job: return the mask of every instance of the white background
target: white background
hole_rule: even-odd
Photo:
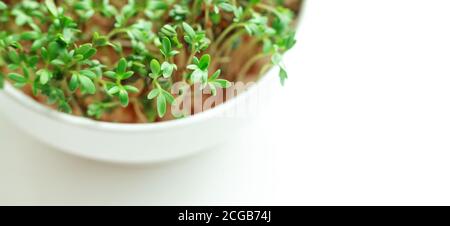
[[[277,95],[279,102],[267,107],[246,135],[221,147],[192,157],[161,165],[134,167],[110,165],[77,158],[58,152],[31,139],[0,117],[0,204],[101,204],[184,205],[242,204],[337,205],[379,205],[450,204],[450,1],[446,0],[308,0],[301,28],[301,38],[296,49],[288,54],[286,61],[290,69],[290,79]]]

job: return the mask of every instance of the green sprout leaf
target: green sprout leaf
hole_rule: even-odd
[[[95,94],[96,92],[96,87],[93,81],[87,76],[80,74],[79,75],[79,80],[83,91],[89,94]]]
[[[159,62],[155,59],[153,59],[150,64],[151,72],[152,72],[150,76],[151,77],[154,79],[160,76],[161,74],[161,66]]]
[[[21,88],[25,86],[28,82],[28,80],[23,76],[17,73],[10,73],[9,75],[8,73],[8,78],[14,82],[14,86],[19,87],[17,88]]]
[[[79,80],[77,75],[72,75],[72,76],[69,83],[69,87],[70,91],[75,92],[79,87]]]
[[[58,17],[58,10],[53,0],[45,0],[45,4],[48,10],[53,17]]]
[[[43,85],[47,84],[49,81],[53,76],[51,72],[47,69],[43,69],[39,70],[36,74],[39,76],[40,80],[40,83]]]
[[[6,4],[2,1],[0,1],[0,10],[2,10],[2,11],[7,9],[8,8],[7,4]]]
[[[166,114],[167,108],[166,99],[164,95],[159,95],[157,98],[157,109],[159,117],[161,117],[161,118]]]
[[[129,102],[129,98],[128,93],[125,89],[121,89],[119,92],[119,96],[120,104],[124,107],[128,106]]]

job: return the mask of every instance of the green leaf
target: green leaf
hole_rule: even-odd
[[[200,60],[195,56],[193,59],[193,63],[196,65],[199,65],[200,64]]]
[[[167,62],[163,62],[163,64],[161,66],[162,74],[164,78],[169,78],[171,77],[173,73],[174,67],[173,65]]]
[[[94,94],[96,93],[96,89],[95,85],[92,80],[88,77],[84,75],[79,75],[79,80],[82,87],[88,94]]]
[[[107,93],[112,96],[120,92],[120,87],[118,86],[114,86],[108,90]]]
[[[8,7],[4,2],[0,1],[0,10],[6,10]]]
[[[206,70],[209,66],[211,60],[211,56],[208,54],[204,54],[206,55],[203,55],[199,62],[198,67],[202,70]]]
[[[187,69],[192,70],[200,70],[200,69],[197,65],[193,64],[191,64],[187,66]]]
[[[8,78],[14,81],[14,82],[21,83],[26,83],[27,81],[27,79],[21,75],[16,73],[10,73],[9,75],[8,73]]]
[[[196,34],[195,30],[188,24],[184,22],[182,24],[183,28],[186,33],[190,38],[194,38]]]
[[[104,36],[102,36],[97,32],[95,32],[93,36],[93,44],[96,46],[102,47],[108,45],[108,38]]]
[[[48,59],[49,61],[53,60],[59,56],[60,50],[60,46],[57,42],[53,41],[55,42],[51,42],[48,47]]]
[[[150,64],[150,66],[152,73],[155,77],[158,77],[160,75],[161,69],[160,63],[155,59],[153,59]]]
[[[153,99],[158,96],[161,92],[161,90],[159,89],[153,89],[148,95],[147,97],[149,100]]]
[[[77,59],[80,58],[78,55],[82,55],[81,56],[81,59],[78,60],[86,60],[94,56],[97,52],[97,50],[91,46],[93,45],[89,43],[85,44],[84,44],[77,48],[75,52],[75,56]]]
[[[163,94],[165,98],[168,103],[173,104],[175,103],[175,99],[172,95],[172,94],[165,90],[162,90],[162,94]]]
[[[119,61],[116,72],[120,75],[125,73],[127,68],[127,62],[125,58],[121,58]]]
[[[25,41],[29,41],[37,39],[40,35],[41,34],[35,31],[27,31],[29,32],[25,32],[20,35],[20,39]]]
[[[31,51],[35,52],[36,51],[42,48],[45,43],[46,39],[44,37],[39,39],[38,39],[34,41],[31,47]]]
[[[57,17],[58,17],[58,10],[53,0],[45,0],[45,4],[47,8],[52,15],[52,16]]]
[[[205,77],[206,73],[203,71],[199,69],[198,69],[194,71],[193,72],[191,75],[191,81],[194,83],[198,83],[203,82],[203,78]]]
[[[69,83],[69,87],[70,91],[74,92],[79,86],[79,82],[78,77],[77,75],[72,75],[71,79]]]
[[[67,101],[63,100],[61,100],[58,105],[58,110],[62,112],[70,114],[72,113],[72,109],[70,105]]]
[[[164,117],[164,114],[165,116],[167,110],[166,99],[164,95],[159,95],[157,98],[157,108],[158,114],[160,118]]]
[[[231,83],[229,81],[222,79],[218,79],[214,81],[214,84],[221,88],[227,88],[231,87]]]
[[[125,89],[121,89],[119,93],[119,99],[120,103],[123,107],[127,107],[129,103],[129,97],[127,91]]]
[[[214,81],[215,80],[220,76],[221,72],[221,70],[219,69],[211,76],[210,81]]]
[[[171,42],[169,38],[165,37],[162,40],[162,52],[166,57],[170,57],[170,56],[172,49]]]
[[[85,53],[83,55],[83,59],[89,59],[95,55],[96,55],[97,51],[96,49],[92,48],[90,49]]]
[[[112,79],[116,79],[116,72],[110,71],[108,71],[104,73],[105,76]]]
[[[51,72],[46,69],[43,69],[39,70],[36,74],[39,76],[40,82],[43,86],[44,85],[48,83],[48,82],[52,77],[52,76]]]
[[[286,70],[282,67],[280,67],[279,78],[280,76],[280,81],[283,86],[285,85],[285,82],[288,77]]]
[[[51,61],[50,64],[56,66],[64,66],[66,63],[63,61],[59,59],[55,59]]]
[[[125,85],[123,88],[128,92],[133,93],[139,93],[139,89],[133,86],[129,85]]]
[[[81,74],[85,76],[86,76],[91,79],[95,79],[97,76],[95,73],[89,70],[81,70],[80,73]]]
[[[127,72],[126,72],[121,76],[121,80],[125,80],[128,79],[134,75],[134,72],[133,71],[129,71]]]
[[[16,51],[9,51],[8,54],[9,59],[14,63],[16,64],[20,64],[21,59],[20,58],[20,57]]]
[[[95,119],[100,119],[103,114],[105,110],[103,103],[94,103],[89,105],[88,108],[87,112],[88,116],[93,117],[97,118]]]
[[[92,48],[92,44],[84,44],[80,46],[76,49],[76,50],[75,54],[79,54],[83,55],[87,52]]]

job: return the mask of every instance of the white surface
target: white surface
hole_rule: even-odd
[[[123,167],[92,162],[66,155],[35,142],[0,118],[0,204],[145,204],[154,205],[189,204],[438,204],[450,204],[450,65],[450,30],[448,29],[450,2],[445,0],[387,0],[373,1],[351,0],[309,0],[302,28],[303,38],[298,49],[289,54],[293,57],[287,60],[291,70],[291,77],[287,85],[277,96],[284,105],[267,109],[247,135],[216,150],[168,164],[137,168]]]

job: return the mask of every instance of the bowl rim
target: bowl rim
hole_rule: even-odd
[[[187,126],[201,121],[205,121],[222,113],[233,107],[238,101],[242,101],[252,93],[256,91],[260,85],[269,82],[276,73],[276,68],[274,66],[259,79],[242,93],[235,97],[211,109],[182,118],[173,120],[153,123],[120,123],[100,121],[85,117],[65,113],[58,111],[38,102],[15,87],[8,82],[5,82],[3,92],[9,98],[13,100],[24,108],[29,109],[42,116],[46,117],[50,120],[62,123],[67,123],[74,126],[103,131],[129,132],[156,131],[176,127]]]

